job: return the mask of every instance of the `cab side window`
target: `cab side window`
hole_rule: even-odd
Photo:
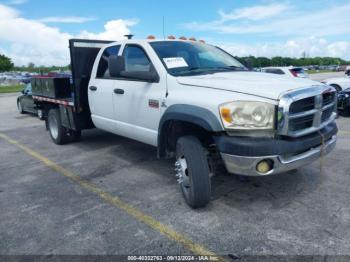
[[[120,49],[120,45],[116,45],[118,46],[113,46],[106,48],[102,55],[100,60],[99,63],[97,71],[96,78],[109,79],[111,78],[109,73],[108,62],[108,58],[112,55],[118,55],[119,49]]]
[[[125,62],[125,71],[130,72],[136,71],[140,72],[141,71],[146,72],[150,72],[151,68],[151,63],[149,59],[142,48],[137,46],[127,46],[124,51],[123,54]]]

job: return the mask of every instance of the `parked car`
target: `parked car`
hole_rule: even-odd
[[[43,117],[42,110],[38,110],[37,107],[34,102],[32,95],[32,87],[31,83],[30,83],[25,86],[25,88],[21,91],[22,95],[21,94],[17,99],[17,106],[18,110],[21,114],[28,113],[34,114],[37,115],[42,121]]]
[[[335,88],[338,92],[344,90],[348,88],[350,88],[350,73],[349,75],[347,71],[343,77],[331,78],[323,80],[322,83],[329,85]]]
[[[79,138],[82,130],[96,127],[103,130],[157,147],[157,158],[173,158],[179,186],[187,203],[194,208],[202,207],[208,204],[211,198],[211,178],[215,173],[217,160],[224,163],[228,173],[250,176],[261,176],[274,175],[305,166],[332,151],[336,144],[337,127],[335,122],[336,114],[336,91],[332,87],[306,79],[300,79],[256,72],[248,70],[231,55],[212,45],[194,41],[178,40],[135,40],[131,39],[117,42],[72,39],[69,43],[73,78],[72,90],[68,78],[61,79],[46,77],[34,82],[33,91],[35,103],[45,110],[47,128],[52,141],[59,145],[75,141]]]
[[[350,88],[348,88],[344,90],[339,92],[338,95],[338,109],[341,114],[343,114],[350,115]]]
[[[306,73],[302,67],[267,67],[261,69],[261,72],[270,73],[281,75],[285,75],[290,77],[309,78],[308,74]]]

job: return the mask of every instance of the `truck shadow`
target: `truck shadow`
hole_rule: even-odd
[[[271,207],[278,209],[290,204],[297,196],[310,193],[317,189],[322,177],[318,168],[317,164],[297,170],[294,170],[284,174],[262,177],[245,177],[228,174],[224,167],[219,168],[219,172],[212,178],[212,200],[223,202],[227,205],[236,207],[240,205],[248,206],[257,202],[266,201],[270,202]],[[84,132],[83,142],[74,144],[83,150],[100,149],[106,149],[106,154],[117,159],[121,159],[127,163],[125,167],[139,168],[156,175],[166,184],[173,183],[176,187],[176,181],[173,163],[173,159],[167,160],[159,160],[156,156],[156,150],[154,147],[129,139],[97,130]],[[94,172],[93,177],[104,176],[104,169],[100,169],[101,172]],[[108,173],[114,173],[113,167],[110,167]]]

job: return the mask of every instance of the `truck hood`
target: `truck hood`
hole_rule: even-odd
[[[200,87],[217,89],[248,94],[262,97],[270,99],[278,100],[282,92],[318,85],[320,86],[324,84],[307,79],[289,77],[272,74],[247,71],[249,72],[225,72],[203,75],[189,76],[177,77],[178,83],[185,85],[198,86]]]

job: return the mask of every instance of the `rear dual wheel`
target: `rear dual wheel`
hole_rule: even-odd
[[[77,131],[71,130],[68,129],[63,126],[62,125],[60,114],[58,109],[51,109],[49,112],[47,120],[48,124],[48,128],[50,136],[54,143],[58,145],[62,145],[67,143],[70,142],[74,142],[80,140],[81,136],[81,131]]]

